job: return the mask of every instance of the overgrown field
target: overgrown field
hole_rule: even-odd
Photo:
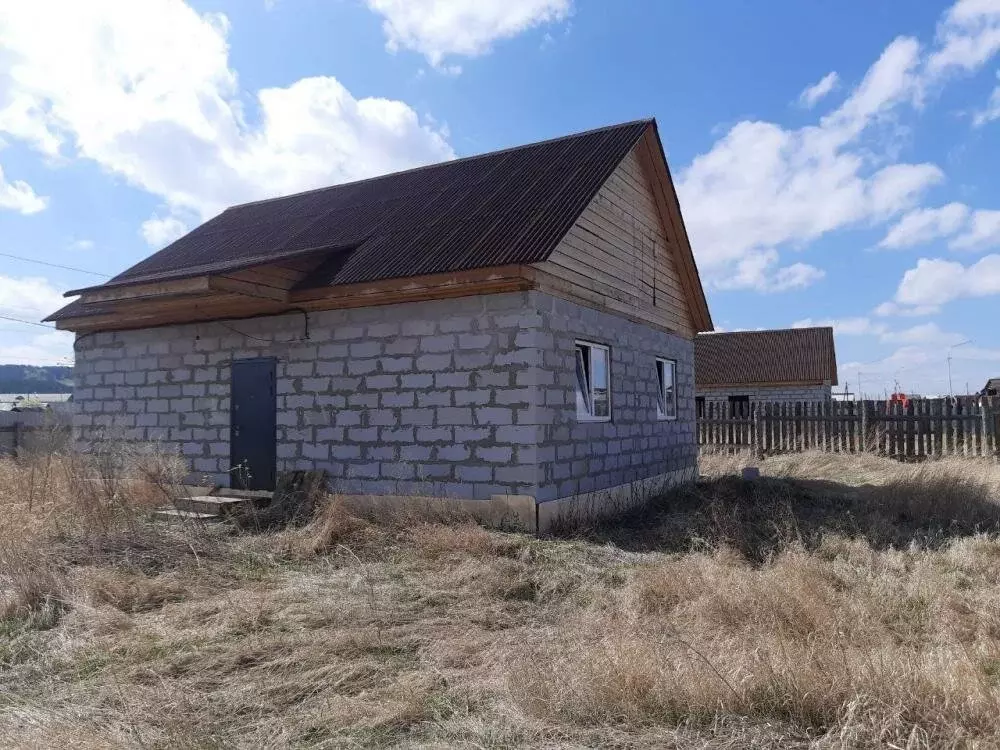
[[[128,476],[72,458],[0,462],[0,747],[104,748],[353,747],[994,747],[1000,745],[1000,472],[996,464],[953,460],[910,466],[864,457],[805,454],[764,462],[765,478],[748,484],[732,475],[747,459],[707,456],[700,485],[654,500],[648,509],[615,526],[580,530],[573,538],[543,539],[485,531],[473,525],[374,523],[347,515],[333,498],[310,525],[266,534],[149,523],[145,510],[161,502],[170,468],[143,458]]]

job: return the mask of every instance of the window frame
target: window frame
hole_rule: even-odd
[[[579,339],[574,341],[574,367],[577,377],[575,391],[576,413],[577,421],[594,423],[611,422],[613,413],[612,396],[612,382],[611,349],[609,345],[587,340]],[[593,353],[595,349],[605,352],[607,379],[607,415],[597,415],[593,413],[594,392],[592,375],[593,371]],[[581,348],[585,348],[587,352],[582,375],[586,380],[587,392],[582,394],[581,381]],[[587,411],[581,411],[581,402]]]
[[[661,357],[656,357],[655,362],[657,391],[656,396],[656,407],[657,421],[676,421],[678,417],[677,372],[677,360]],[[673,414],[667,414],[665,408],[667,402],[664,373],[669,365],[671,375],[671,389],[673,409]]]

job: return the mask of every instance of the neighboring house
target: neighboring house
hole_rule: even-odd
[[[1000,378],[990,378],[980,393],[981,396],[1000,396]]]
[[[816,327],[724,333],[704,333],[696,337],[695,348],[697,397],[699,401],[727,401],[735,405],[753,402],[817,401],[830,399],[832,388],[838,381],[833,329],[829,327]]]
[[[176,445],[196,471],[219,483],[271,489],[278,471],[323,468],[339,492],[481,499],[502,495],[525,495],[541,502],[656,478],[678,482],[696,477],[693,336],[713,327],[654,121],[643,121],[230,209],[103,285],[71,292],[81,297],[51,316],[60,329],[76,331],[75,425],[82,448],[113,436]]]

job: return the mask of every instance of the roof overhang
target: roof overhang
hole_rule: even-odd
[[[246,258],[222,264],[204,264],[190,267],[182,272],[172,272],[168,275],[154,274],[124,278],[114,278],[100,285],[71,290],[64,293],[63,297],[97,294],[105,290],[134,287],[158,283],[172,283],[194,278],[239,271],[270,264],[307,257],[311,255],[324,255],[353,250],[357,245],[316,247]]]
[[[58,329],[79,332],[110,331],[249,318],[293,312],[305,312],[373,306],[475,295],[527,290],[535,287],[532,269],[526,266],[514,265],[383,281],[287,291],[285,298],[258,293],[254,284],[213,277],[198,277],[196,285],[208,291],[154,296],[138,296],[98,302],[75,301],[52,316]]]

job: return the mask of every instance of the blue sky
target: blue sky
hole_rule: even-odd
[[[996,335],[1000,274],[1000,0],[888,3],[718,2],[551,0],[99,0],[11,2],[0,6],[0,253],[100,273],[114,274],[231,204],[650,116],[657,117],[716,325],[725,331],[831,322],[836,328],[842,382],[873,395],[899,385],[912,392],[947,393],[949,352],[956,392],[1000,374],[1000,336]],[[36,321],[60,305],[62,291],[99,281],[101,277],[0,256],[0,316]],[[59,363],[71,355],[71,336],[0,318],[0,362]]]

